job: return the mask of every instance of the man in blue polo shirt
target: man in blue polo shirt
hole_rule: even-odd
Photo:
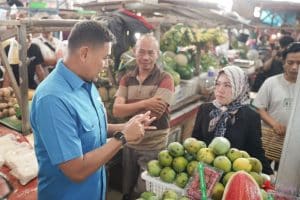
[[[93,200],[105,200],[106,182],[104,164],[112,158],[126,142],[131,143],[137,143],[142,139],[144,132],[144,126],[148,127],[148,125],[154,120],[149,118],[149,113],[135,117],[125,124],[107,124],[106,114],[103,104],[95,86],[92,81],[98,74],[101,70],[110,51],[110,44],[113,39],[111,33],[97,22],[93,21],[86,21],[75,24],[71,32],[68,41],[68,55],[64,60],[60,60],[54,70],[38,87],[32,103],[32,109],[30,118],[34,134],[35,144],[35,149],[39,165],[38,184],[38,200],[57,200],[61,199],[68,200],[84,199]],[[115,133],[113,139],[106,143],[107,133]]]

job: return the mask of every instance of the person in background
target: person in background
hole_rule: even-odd
[[[135,199],[141,192],[145,191],[145,185],[140,176],[141,172],[145,170],[147,162],[156,158],[159,151],[166,148],[169,131],[169,120],[170,120],[168,108],[171,102],[174,90],[174,83],[171,75],[165,72],[156,64],[159,54],[159,44],[155,37],[149,34],[147,34],[140,37],[136,43],[134,50],[134,52],[136,59],[136,68],[123,76],[120,81],[113,109],[113,114],[117,117],[130,117],[138,113],[144,113],[148,108],[156,119],[153,123],[157,128],[159,130],[151,131],[147,131],[143,140],[138,145],[126,145],[123,149],[123,192],[124,196],[123,199]]]
[[[249,99],[248,95],[249,87],[247,75],[245,73],[240,67],[234,66],[227,66],[220,70],[217,76],[214,93],[215,95],[215,100],[211,103],[205,103],[200,106],[196,119],[192,135],[193,137],[203,141],[208,144],[216,137],[222,136],[227,138],[230,142],[232,147],[247,151],[252,157],[255,157],[261,161],[263,166],[263,172],[267,174],[274,174],[267,160],[262,146],[261,135],[261,127],[260,116],[249,107]]]
[[[61,57],[58,57],[57,54],[57,50],[59,46],[62,46],[62,41],[61,41],[55,37],[54,37],[52,32],[43,32],[39,37],[33,38],[32,42],[40,47],[42,54],[44,58],[43,66],[45,67],[45,73],[47,74],[52,71],[57,62]]]
[[[285,135],[286,131],[286,127],[288,123],[291,112],[294,96],[295,87],[300,63],[300,43],[291,43],[282,54],[284,65],[284,73],[268,78],[264,83],[258,92],[254,100],[253,104],[257,109],[263,121],[263,125],[272,128],[276,134]]]
[[[269,77],[282,73],[283,73],[283,65],[281,57],[282,52],[285,50],[290,43],[294,42],[294,40],[291,36],[285,35],[280,38],[279,41],[280,48],[276,48],[272,51],[271,58],[264,63],[263,69],[267,74],[268,78]]]
[[[6,70],[5,69],[1,64],[1,58],[0,60],[0,87],[3,87],[4,75]]]
[[[16,0],[6,0],[7,4],[10,6],[16,5],[18,7],[24,7],[24,3],[23,5],[22,1]]]
[[[47,200],[56,200],[65,199],[80,200],[84,199],[93,200],[105,200],[106,192],[106,184],[105,165],[121,148],[125,144],[137,144],[143,137],[145,129],[150,128],[155,128],[149,126],[155,118],[150,118],[150,112],[132,117],[127,123],[121,124],[107,124],[106,112],[103,103],[95,86],[92,81],[99,73],[102,69],[110,52],[111,44],[113,40],[113,35],[102,25],[95,21],[83,21],[78,23],[73,27],[68,39],[68,54],[64,59],[59,61],[53,71],[37,88],[32,103],[32,107],[30,115],[30,120],[33,131],[35,144],[35,150],[39,166],[38,181],[38,199]],[[107,134],[114,136],[107,142]]]
[[[28,73],[28,88],[32,89],[36,89],[37,85],[45,78],[45,74],[43,69],[42,64],[44,61],[41,51],[38,45],[32,43],[32,35],[28,33],[27,38],[27,46],[28,44],[27,55],[29,62],[27,67]],[[16,80],[19,85],[19,64],[11,64],[12,69]],[[4,74],[3,87],[7,87],[11,85],[10,79],[7,72]],[[10,48],[10,45],[6,45],[5,50],[7,56]],[[35,80],[37,79],[38,81]]]
[[[280,47],[274,48],[271,52],[270,58],[265,61],[263,66],[262,73],[257,75],[257,77],[254,84],[251,90],[257,92],[266,79],[272,76],[283,73],[284,69],[283,71],[282,53],[287,47],[290,43],[294,42],[294,40],[291,36],[285,35],[279,39],[279,43]]]

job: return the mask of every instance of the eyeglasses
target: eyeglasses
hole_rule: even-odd
[[[4,176],[0,175],[0,199],[4,199],[8,198],[9,195],[13,192],[13,188],[12,186],[7,180]]]

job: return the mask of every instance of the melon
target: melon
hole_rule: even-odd
[[[230,143],[228,139],[224,137],[215,137],[209,145],[208,147],[211,148],[216,155],[223,155],[227,153],[229,151],[230,147]]]
[[[174,57],[174,59],[178,66],[182,67],[186,67],[188,64],[188,59],[186,55],[184,54],[180,54],[182,53],[178,54]]]
[[[263,200],[261,193],[261,191],[258,185],[254,179],[247,173],[243,171],[239,171],[232,175],[228,181],[228,183],[227,183],[224,191],[222,200]]]

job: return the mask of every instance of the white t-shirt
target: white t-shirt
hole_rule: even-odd
[[[266,80],[261,87],[258,92],[254,100],[253,105],[259,108],[263,108],[267,111],[270,116],[283,125],[287,126],[290,116],[294,99],[295,87],[296,84],[288,81],[284,78],[284,74],[280,74],[271,77]],[[268,126],[264,122],[263,125]]]

